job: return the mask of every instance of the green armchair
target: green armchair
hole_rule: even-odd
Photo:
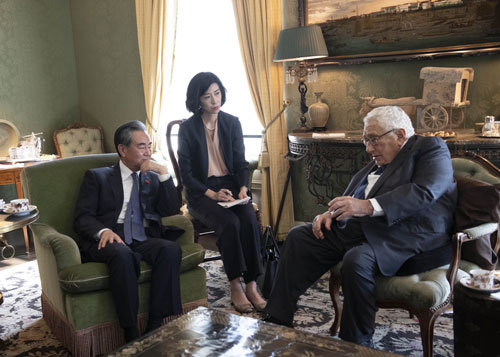
[[[375,292],[378,308],[398,308],[408,310],[411,315],[415,315],[419,322],[424,356],[429,357],[433,356],[433,334],[435,320],[440,314],[451,306],[452,302],[454,285],[471,270],[479,267],[476,263],[462,259],[462,243],[476,241],[484,237],[488,238],[498,230],[498,222],[486,222],[473,227],[457,231],[452,238],[452,251],[450,264],[418,274],[388,277],[380,276],[376,278],[376,285]],[[500,183],[500,170],[480,156],[467,152],[459,157],[452,157],[452,163],[455,177],[466,177],[492,184]],[[331,271],[329,286],[330,293],[335,313],[335,318],[330,330],[331,334],[335,335],[339,330],[342,312],[342,307],[340,298],[341,278],[340,274],[342,263],[338,263]],[[491,247],[496,253],[498,249],[498,242]],[[464,197],[459,185],[459,207],[460,205],[460,197]]]
[[[118,161],[117,154],[99,154],[66,158],[27,167],[22,172],[22,181],[24,193],[31,203],[37,206],[40,213],[37,223],[31,225],[42,288],[41,296],[43,317],[52,331],[71,352],[75,356],[93,356],[107,353],[124,344],[124,339],[113,304],[108,284],[109,277],[107,266],[103,263],[82,263],[78,246],[74,240],[75,234],[72,228],[74,208],[82,179],[87,169],[112,165]],[[207,306],[206,271],[198,265],[204,260],[205,250],[198,244],[194,243],[193,227],[189,219],[179,215],[162,218],[163,225],[174,225],[186,230],[177,240],[182,250],[181,277],[180,275],[183,314],[199,306]],[[147,263],[141,261],[141,274],[139,278],[139,330],[144,331],[146,323],[149,297],[151,268]]]

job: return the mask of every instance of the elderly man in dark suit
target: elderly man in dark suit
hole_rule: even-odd
[[[137,324],[138,304],[138,279],[140,272],[140,259],[144,260],[152,266],[148,324],[146,328],[147,332],[159,327],[164,317],[181,313],[180,283],[179,272],[181,257],[180,247],[173,240],[183,231],[174,227],[167,229],[161,226],[161,217],[177,214],[180,208],[180,204],[173,182],[165,167],[151,160],[151,141],[144,124],[138,121],[132,121],[123,125],[116,130],[114,138],[116,149],[121,159],[116,166],[87,170],[82,183],[75,211],[74,230],[81,238],[81,249],[84,260],[107,263],[110,276],[109,283],[117,313],[127,342],[139,337]]]
[[[266,308],[268,321],[292,326],[297,300],[313,283],[332,267],[343,260],[342,281],[344,305],[339,336],[345,340],[371,347],[377,308],[374,295],[376,275],[394,276],[407,260],[421,253],[449,245],[457,196],[449,150],[443,140],[437,137],[415,136],[411,121],[404,111],[398,107],[387,106],[374,109],[364,119],[363,138],[367,151],[373,159],[369,164],[354,175],[343,196],[335,198],[329,202],[327,211],[315,217],[312,224],[293,228],[288,234],[279,266],[275,284]],[[427,270],[443,264],[438,258],[422,263],[418,268]]]

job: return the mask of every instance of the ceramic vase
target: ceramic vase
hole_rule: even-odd
[[[329,108],[327,104],[322,102],[321,97],[324,92],[315,92],[317,100],[316,102],[309,106],[309,110],[308,110],[311,121],[311,126],[315,129],[324,129],[329,118]]]

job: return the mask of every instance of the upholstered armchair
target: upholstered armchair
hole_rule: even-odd
[[[82,263],[72,226],[74,208],[84,173],[87,169],[112,165],[118,161],[117,154],[100,154],[72,157],[26,167],[22,172],[23,189],[30,202],[38,207],[40,215],[36,224],[31,225],[42,288],[42,309],[44,319],[54,334],[74,356],[93,356],[107,353],[124,344],[124,339],[117,318],[108,284],[109,277],[107,266],[102,263]],[[198,265],[204,260],[204,249],[193,241],[193,228],[191,222],[181,215],[162,218],[163,225],[175,225],[186,231],[176,240],[182,250],[181,277],[181,295],[184,313],[199,306],[207,306],[206,271]],[[146,262],[141,262],[141,274],[139,278],[139,329],[144,331],[146,323],[149,297],[151,268]]]
[[[54,132],[53,137],[58,156],[62,158],[83,155],[104,153],[103,136],[102,128],[98,126],[91,126],[78,123],[77,124],[73,124],[63,129],[57,130]]]
[[[484,194],[484,189],[496,190],[491,184],[500,184],[500,170],[485,159],[475,154],[467,152],[451,159],[458,188],[458,207],[455,214],[456,226],[462,229],[456,229],[451,242],[452,248],[433,253],[442,254],[449,258],[449,264],[418,274],[407,275],[401,274],[391,277],[380,276],[376,278],[376,285],[375,292],[378,308],[399,308],[408,310],[411,316],[415,315],[419,319],[424,356],[429,357],[433,356],[433,338],[434,324],[437,317],[452,304],[453,292],[454,285],[471,270],[479,267],[488,268],[486,260],[491,264],[496,263],[496,252],[498,252],[498,242],[489,239],[492,235],[496,237],[498,230],[498,212],[499,208],[498,197],[490,199],[489,208],[481,207],[477,207],[477,201],[482,199],[477,194]],[[338,263],[331,271],[330,278],[330,293],[335,312],[335,319],[329,331],[334,335],[339,331],[342,312],[342,307],[340,296],[342,263]],[[477,242],[486,241],[487,248],[482,245],[483,251],[477,251]],[[461,182],[461,177],[465,177],[483,182],[474,181],[465,183]],[[462,248],[471,248],[466,256],[462,254]],[[475,198],[474,203],[467,201],[470,195]],[[479,212],[490,208],[492,212]],[[475,205],[467,208],[467,203]],[[477,190],[478,185],[482,186]]]

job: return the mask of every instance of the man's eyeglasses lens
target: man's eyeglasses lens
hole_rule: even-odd
[[[369,143],[373,145],[376,145],[382,137],[388,134],[394,130],[395,129],[392,129],[380,135],[371,137],[363,137],[363,142],[365,146]]]

